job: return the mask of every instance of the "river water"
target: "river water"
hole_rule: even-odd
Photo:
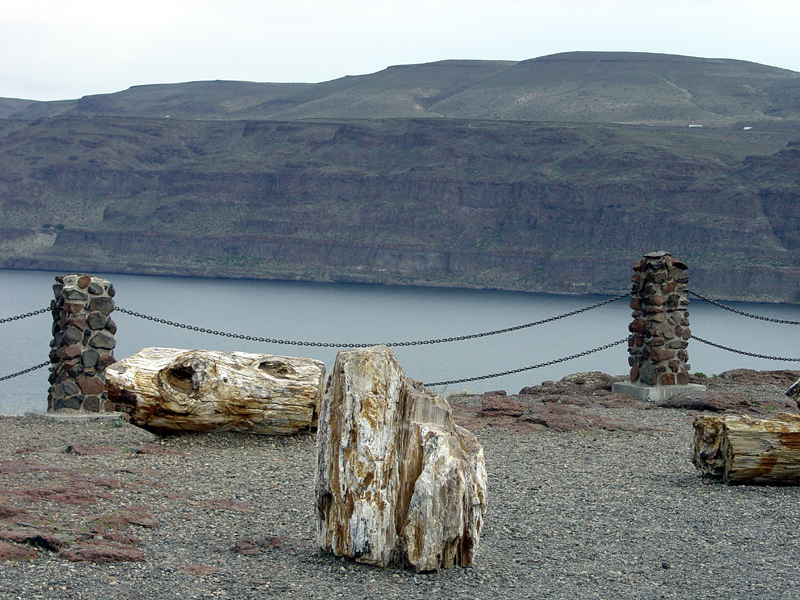
[[[202,328],[273,339],[349,344],[399,342],[454,337],[512,327],[554,317],[600,302],[607,297],[409,287],[257,281],[97,274],[115,284],[117,307]],[[406,374],[429,383],[474,377],[523,368],[573,355],[625,338],[631,317],[626,298],[572,317],[509,333],[466,341],[394,348]],[[119,360],[150,346],[229,351],[234,350],[320,359],[331,369],[337,349],[249,342],[180,329],[116,312],[112,315],[118,326],[116,356]],[[777,357],[800,358],[797,326],[775,324],[740,316],[693,299],[690,306],[692,333],[704,339],[747,352]],[[433,388],[440,393],[475,392],[502,389],[515,394],[523,387],[557,379],[574,372],[595,370],[617,375],[628,371],[625,343],[590,355],[512,375]],[[46,313],[0,325],[0,378],[48,360],[52,318]],[[0,320],[47,307],[53,296],[54,272],[0,270]],[[800,363],[747,357],[693,341],[689,345],[691,371],[710,375],[734,368],[773,369],[800,369]],[[13,415],[46,408],[48,369],[44,368],[0,383],[0,414]],[[800,321],[800,305],[725,303],[739,310],[777,319]]]

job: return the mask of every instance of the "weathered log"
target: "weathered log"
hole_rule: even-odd
[[[800,485],[800,416],[782,412],[773,419],[754,419],[746,416],[732,415],[697,418],[694,423],[695,430],[692,461],[696,468],[704,475],[722,480],[726,483],[741,484]]]
[[[385,346],[342,352],[338,356],[321,407],[317,440],[318,464],[315,483],[318,546],[325,551],[366,563],[382,566],[411,566],[418,572],[471,564],[479,540],[486,500],[486,474],[482,448],[473,434],[455,424],[448,401],[424,388],[421,383],[405,376],[393,352]]]
[[[184,431],[226,431],[278,435],[291,434],[312,428],[320,404],[325,373],[324,363],[315,360],[259,354],[158,348],[146,348],[135,355],[109,366],[106,371],[106,388],[110,399],[117,404],[117,408],[130,414],[132,423],[151,432],[162,434]]]
[[[798,405],[800,408],[800,380],[799,380],[789,387],[785,393],[788,397],[792,398]]]

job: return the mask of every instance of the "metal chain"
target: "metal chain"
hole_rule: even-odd
[[[706,340],[692,334],[692,339],[696,340],[707,345],[711,346],[731,352],[752,357],[770,360],[794,362],[800,362],[800,358],[790,358],[762,355],[743,351],[720,345]]]
[[[518,373],[556,364],[567,361],[601,351],[618,345],[627,342],[629,338],[627,337],[620,340],[589,350],[562,358],[542,363],[535,365],[493,374],[455,380],[422,384],[427,387],[431,387],[456,384],[495,378]]]
[[[50,365],[50,361],[48,361],[29,368],[6,376],[0,377],[0,381],[4,381],[19,376],[26,374],[44,367]]]
[[[0,324],[2,324],[22,319],[51,311],[50,307],[46,307],[48,308],[41,309],[31,312],[17,316],[8,318],[0,319]]]
[[[154,322],[188,330],[220,336],[258,342],[285,345],[338,348],[363,348],[377,345],[381,343],[360,343],[350,344],[283,340],[223,332],[184,324],[154,317],[118,307],[114,310],[122,313]],[[580,309],[557,316],[522,325],[480,333],[453,337],[414,341],[383,343],[382,345],[393,347],[406,347],[463,341],[512,332],[551,322],[585,312],[605,305],[620,299],[630,296],[630,292],[620,295]]]
[[[692,290],[687,290],[687,292],[713,305],[728,311],[751,318],[775,323],[793,325],[800,325],[800,321],[794,321],[774,319],[762,316],[750,314],[724,305],[700,294]]]

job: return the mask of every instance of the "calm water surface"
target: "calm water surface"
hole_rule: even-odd
[[[267,338],[342,344],[398,342],[453,337],[516,326],[556,316],[594,304],[606,297],[406,287],[226,280],[98,274],[115,285],[117,306],[168,320],[206,328]],[[468,341],[394,349],[407,375],[428,383],[479,376],[535,365],[579,353],[626,337],[631,316],[626,299],[578,315],[520,331]],[[320,359],[331,369],[337,349],[246,342],[165,326],[116,312],[112,315],[118,326],[116,356],[119,360],[150,346],[229,351],[234,350]],[[797,326],[779,325],[739,316],[694,299],[690,306],[691,330],[699,337],[751,353],[800,359]],[[597,370],[612,374],[627,374],[627,352],[624,344],[591,355],[514,375],[436,388],[441,393],[503,389],[515,394],[523,387],[582,371]],[[0,325],[4,343],[0,345],[0,377],[48,360],[52,320],[49,312],[33,317]],[[0,270],[0,319],[47,307],[53,296],[54,272]],[[0,383],[0,414],[12,415],[46,408],[47,368]],[[738,367],[758,369],[800,369],[800,363],[750,358],[692,341],[689,348],[692,371],[712,374]],[[800,307],[792,305],[729,303],[733,308],[773,318],[800,321]]]

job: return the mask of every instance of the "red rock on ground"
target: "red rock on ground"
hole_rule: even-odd
[[[218,498],[207,501],[213,507],[244,513],[253,513],[253,510],[248,503],[236,500]]]
[[[71,453],[80,456],[87,456],[100,455],[112,453],[117,451],[117,449],[110,446],[89,446],[74,444],[68,446],[65,451],[67,453]]]
[[[0,504],[0,519],[4,519],[12,517],[18,515],[27,513],[24,509],[20,509],[8,506],[4,504]]]
[[[131,506],[112,514],[102,516],[96,519],[100,527],[106,527],[114,529],[122,529],[129,525],[134,525],[146,528],[158,528],[158,521],[149,513],[147,508],[143,506]]]
[[[189,565],[185,565],[182,570],[185,573],[193,575],[203,576],[217,573],[220,570],[216,567],[199,564],[191,564]]]
[[[0,541],[0,561],[21,560],[36,558],[38,554],[35,550],[11,543]]]
[[[71,562],[112,563],[123,562],[145,562],[146,558],[143,552],[135,548],[112,545],[90,545],[88,546],[81,546],[76,548],[61,552],[58,557]]]
[[[66,541],[50,534],[35,530],[28,531],[0,531],[0,540],[33,546],[53,551],[59,551]]]

